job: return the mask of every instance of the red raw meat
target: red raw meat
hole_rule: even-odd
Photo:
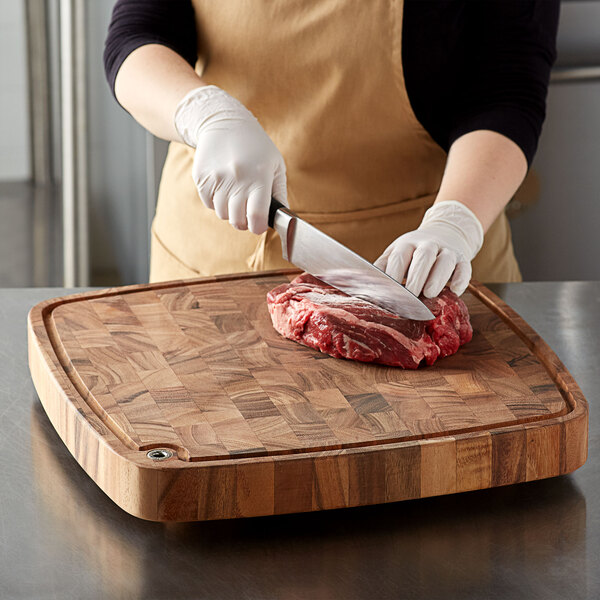
[[[415,369],[423,362],[429,366],[439,358],[454,354],[460,346],[472,339],[472,329],[466,304],[447,288],[436,298],[422,300],[436,317],[430,321],[417,321],[400,318],[387,311],[362,300],[349,296],[305,273],[290,283],[281,285],[270,291],[267,296],[268,307],[275,329],[285,337],[335,357]]]

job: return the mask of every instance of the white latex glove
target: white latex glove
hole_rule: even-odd
[[[192,176],[202,201],[208,208],[214,209],[218,217],[229,221],[232,226],[241,230],[248,229],[257,235],[266,231],[271,195],[287,206],[286,173],[283,157],[256,119],[243,105],[220,88],[211,85],[192,90],[178,104],[174,117],[175,127],[186,144],[196,148],[192,171]]]
[[[464,292],[471,278],[471,260],[475,257],[483,242],[484,234],[481,223],[472,211],[460,202],[452,201],[442,201],[432,206],[426,213],[418,229],[407,233],[397,238],[373,264],[398,281],[402,281],[406,277],[406,288],[418,297],[422,293],[429,298],[437,296],[448,282],[451,290],[459,296]]]

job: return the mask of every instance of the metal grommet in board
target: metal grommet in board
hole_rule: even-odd
[[[155,461],[161,461],[166,460],[170,458],[174,455],[172,451],[168,449],[158,448],[147,452],[147,457]]]

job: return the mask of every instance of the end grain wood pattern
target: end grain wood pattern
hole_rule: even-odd
[[[469,307],[475,337],[455,355],[416,371],[336,359],[281,337],[272,327],[265,299],[267,291],[298,274],[288,271],[259,274],[246,274],[118,288],[49,300],[34,307],[29,314],[29,363],[35,386],[48,416],[71,453],[94,480],[118,505],[135,516],[156,521],[192,521],[322,510],[387,502],[480,489],[555,476],[573,471],[585,462],[587,451],[587,404],[576,382],[542,339],[511,309],[482,285],[472,284],[463,298]],[[173,457],[159,463],[147,458],[149,449],[171,449]]]

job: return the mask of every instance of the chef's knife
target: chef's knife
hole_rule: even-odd
[[[333,286],[347,294],[370,302],[404,318],[419,320],[432,320],[434,316],[424,303],[397,281],[351,250],[300,218],[288,208],[276,200],[272,198],[269,213],[269,226],[274,228],[281,238],[283,258],[328,284]]]

